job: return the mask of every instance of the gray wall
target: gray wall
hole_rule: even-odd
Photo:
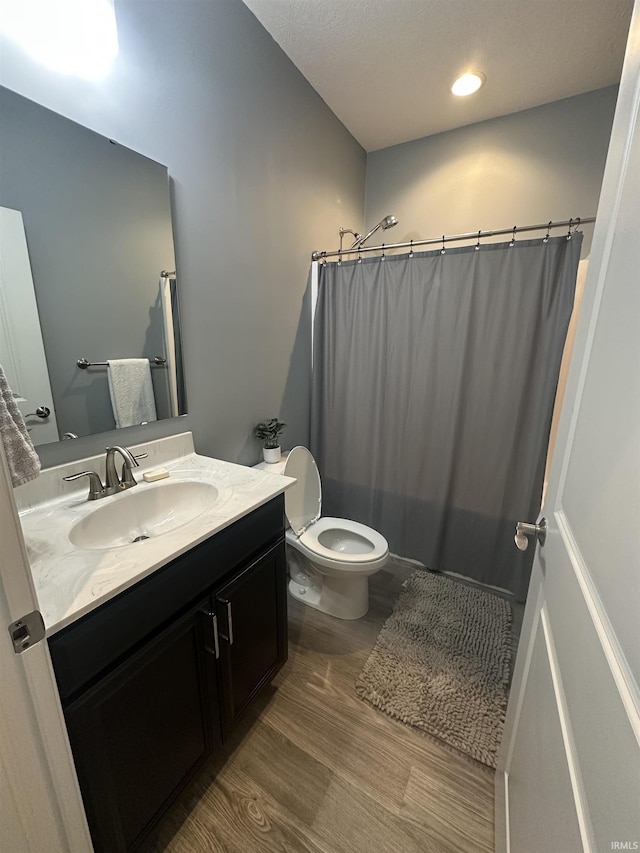
[[[81,356],[95,362],[112,358],[165,356],[162,311],[158,300],[160,271],[175,268],[168,180],[166,168],[0,86],[0,205],[22,211],[59,433],[70,431],[82,436],[115,429],[106,369],[79,370],[76,363]],[[158,418],[168,417],[167,370],[152,368]]]
[[[366,223],[374,223],[390,212],[398,217],[399,225],[385,235],[388,242],[434,237],[440,235],[506,228],[596,214],[618,87],[607,88],[371,153],[367,157],[366,200]],[[584,226],[583,258],[589,255],[593,226]]]
[[[258,462],[260,444],[250,436],[255,422],[276,414],[289,423],[284,446],[308,440],[309,325],[306,316],[305,288],[311,250],[336,243],[339,225],[362,228],[365,154],[240,0],[184,3],[180,0],[116,0],[120,53],[111,77],[97,84],[49,73],[8,43],[2,43],[0,81],[8,87],[167,166],[172,180],[176,261],[180,286],[189,413],[186,418],[118,432],[118,440],[131,443],[192,428],[198,451],[233,461]],[[47,465],[100,450],[115,434],[43,447],[42,460]]]
[[[111,76],[100,84],[50,74],[6,42],[0,54],[1,81],[8,87],[168,166],[173,183],[174,231],[181,288],[189,417],[118,434],[119,439],[132,442],[186,428],[193,430],[199,451],[232,460],[255,462],[260,452],[250,430],[257,420],[277,414],[290,423],[284,446],[307,440],[309,366],[305,290],[310,250],[336,247],[338,225],[361,230],[391,211],[401,220],[389,239],[415,238],[595,213],[616,93],[608,89],[370,154],[367,165],[366,217],[362,217],[366,155],[239,0],[185,3],[180,0],[116,0],[121,52]],[[45,465],[101,449],[106,438],[64,444],[42,454]],[[591,231],[585,228],[587,249]]]

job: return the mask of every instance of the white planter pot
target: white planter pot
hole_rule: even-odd
[[[263,455],[265,463],[276,463],[280,462],[281,454],[281,448],[279,445],[278,447],[272,448],[263,447]]]

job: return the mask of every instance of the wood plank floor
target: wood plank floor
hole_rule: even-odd
[[[270,688],[260,697],[225,749],[202,769],[143,846],[144,853],[197,853],[214,850],[223,853],[305,853],[488,853],[494,849],[493,804],[494,772],[391,719],[356,698],[354,685],[405,578],[413,570],[397,563],[371,578],[371,608],[365,619],[343,623],[289,599],[290,659]]]

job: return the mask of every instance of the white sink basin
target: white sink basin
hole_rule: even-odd
[[[108,549],[127,545],[170,532],[196,518],[212,506],[218,498],[218,489],[212,484],[203,482],[167,480],[157,484],[143,484],[107,499],[102,506],[98,503],[95,509],[72,527],[69,532],[69,540],[80,549]]]

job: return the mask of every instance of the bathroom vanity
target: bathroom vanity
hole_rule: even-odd
[[[172,475],[163,484],[216,482],[215,497],[195,518],[162,535],[110,548],[101,540],[96,548],[75,548],[69,535],[98,510],[78,495],[23,512],[22,521],[47,630],[48,642],[88,820],[97,853],[134,850],[195,772],[226,739],[252,700],[272,679],[287,658],[286,573],[284,550],[284,502],[282,492],[292,480],[190,454],[165,465]],[[104,505],[110,522],[109,506],[128,500],[125,494],[92,503]],[[141,484],[132,492],[164,488],[161,483]],[[42,552],[41,543],[49,525],[51,545]]]

